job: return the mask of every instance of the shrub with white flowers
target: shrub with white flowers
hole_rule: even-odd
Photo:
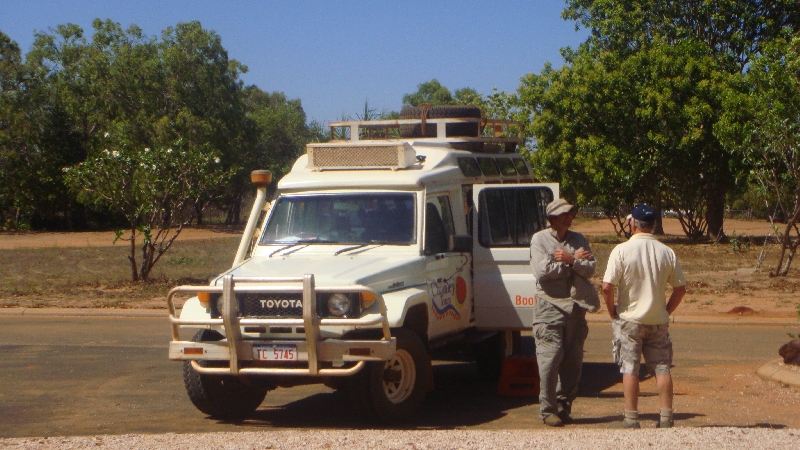
[[[71,188],[78,192],[78,197],[83,202],[106,207],[123,215],[129,224],[128,229],[117,231],[117,238],[130,241],[131,251],[128,257],[131,263],[132,279],[146,281],[158,260],[170,247],[184,226],[192,220],[196,213],[196,205],[203,205],[219,194],[218,189],[225,184],[236,168],[223,169],[218,152],[206,148],[186,145],[180,140],[165,148],[122,148],[110,150],[106,149],[74,166],[64,168],[65,177]],[[141,260],[137,263],[137,239],[141,250]]]

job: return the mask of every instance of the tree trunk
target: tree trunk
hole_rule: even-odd
[[[241,219],[240,217],[242,202],[242,195],[240,195],[236,197],[234,204],[235,204],[234,215],[234,223],[235,225],[239,225]]]
[[[718,178],[715,182],[711,182],[706,193],[706,213],[707,237],[714,241],[719,241],[725,237],[723,226],[724,224],[725,202],[726,188]]]
[[[655,226],[653,232],[654,235],[664,235],[662,212],[662,209],[660,205],[654,205],[654,210],[656,219]]]
[[[195,211],[196,223],[198,225],[203,225],[203,214],[205,203],[203,202],[197,202],[194,206]]]
[[[226,225],[238,225],[240,220],[240,212],[242,203],[243,193],[239,192],[234,196],[232,197],[227,209],[226,214]]]
[[[136,228],[132,226],[131,231],[130,243],[131,249],[131,253],[128,258],[131,264],[132,276],[132,281],[136,282],[140,280],[139,279],[135,255],[136,251],[135,236],[136,238]]]
[[[148,281],[149,274],[153,266],[153,261],[154,257],[155,247],[152,243],[143,243],[142,252],[142,261],[140,269],[140,279],[143,281]]]

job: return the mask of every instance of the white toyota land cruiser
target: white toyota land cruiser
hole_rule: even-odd
[[[497,376],[504,356],[511,353],[520,331],[531,326],[535,286],[529,266],[529,245],[532,234],[546,226],[545,205],[559,194],[557,184],[535,184],[528,164],[515,150],[520,139],[508,136],[517,123],[482,119],[476,107],[434,107],[405,110],[400,120],[334,122],[330,128],[347,138],[311,145],[279,183],[273,200],[267,203],[266,188],[271,179],[265,170],[252,173],[258,193],[232,268],[205,286],[180,286],[169,292],[168,301],[173,338],[169,348],[169,359],[184,361],[184,381],[190,399],[199,410],[213,417],[232,418],[249,415],[260,405],[269,389],[319,382],[348,392],[360,411],[391,424],[410,419],[432,385],[431,352],[448,345],[470,345],[483,376]],[[175,305],[176,293],[198,293],[184,303],[178,317]],[[190,341],[180,339],[180,328],[200,329]]]

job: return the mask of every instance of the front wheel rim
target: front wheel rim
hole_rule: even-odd
[[[416,379],[416,373],[414,361],[411,355],[406,350],[398,349],[393,357],[385,363],[383,377],[383,386],[386,397],[389,401],[395,404],[400,403],[408,399],[413,391]]]

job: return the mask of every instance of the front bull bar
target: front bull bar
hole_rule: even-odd
[[[172,289],[167,298],[172,334],[168,357],[174,360],[191,360],[192,367],[200,373],[222,375],[298,375],[321,376],[346,376],[354,374],[361,370],[366,361],[386,361],[395,354],[396,340],[391,335],[383,296],[372,289],[362,285],[342,286],[315,286],[314,274],[307,274],[302,277],[238,277],[228,274],[223,277],[222,286],[179,286]],[[245,293],[302,293],[302,319],[259,319],[238,317],[236,292]],[[374,295],[379,306],[379,313],[355,319],[344,319],[318,318],[317,313],[316,292],[328,293],[347,292],[367,292]],[[252,367],[240,367],[240,361],[253,361],[253,342],[278,344],[287,343],[298,344],[298,361],[307,361],[308,368]],[[182,319],[175,314],[174,295],[182,292],[202,292],[222,294],[221,319]],[[240,327],[247,326],[300,326],[304,327],[305,341],[252,340],[244,341]],[[383,336],[380,340],[350,340],[332,339],[320,340],[320,326],[371,327],[381,325]],[[226,339],[220,341],[204,342],[184,341],[180,339],[179,332],[181,326],[223,326]],[[354,366],[346,368],[319,368],[319,361],[346,362],[357,362]],[[197,360],[229,361],[229,367],[205,367],[198,364]],[[239,284],[258,283],[263,285],[235,287]],[[276,283],[290,283],[282,286],[262,286]]]

